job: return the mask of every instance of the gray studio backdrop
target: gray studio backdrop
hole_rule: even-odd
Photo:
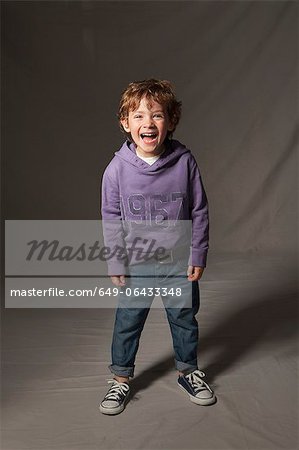
[[[298,136],[296,102],[297,2],[194,1],[115,2],[45,1],[20,2],[2,2],[2,54],[4,95],[5,161],[6,219],[96,219],[100,217],[99,196],[101,177],[106,166],[123,141],[116,118],[120,93],[130,81],[154,77],[172,80],[183,103],[183,117],[174,137],[180,140],[192,150],[200,166],[210,205],[211,233],[211,252],[289,252],[294,250],[297,233],[296,221],[297,195],[295,150]]]
[[[26,274],[19,254],[26,229],[31,240],[40,236],[43,221],[51,220],[49,237],[58,224],[73,233],[82,221],[82,233],[91,240],[88,224],[100,226],[100,187],[103,171],[123,141],[116,117],[120,93],[130,81],[154,77],[172,80],[183,106],[182,120],[174,136],[192,150],[200,167],[210,206],[210,250],[207,269],[201,281],[199,364],[217,395],[217,404],[209,409],[194,406],[178,391],[173,362],[173,350],[164,310],[153,308],[144,330],[132,385],[133,395],[124,413],[112,420],[99,413],[98,405],[107,391],[108,368],[115,311],[76,296],[72,309],[57,301],[52,309],[39,296],[37,305],[20,304],[2,311],[1,405],[2,449],[66,450],[147,449],[272,450],[298,448],[298,322],[296,257],[297,217],[296,147],[298,139],[297,86],[298,2],[272,1],[192,1],[105,1],[2,1],[2,76],[5,185],[5,218],[11,221],[8,234],[14,250],[7,260],[6,271],[12,275]],[[64,272],[58,280],[46,279],[51,288],[62,286]],[[96,268],[93,283],[103,287]],[[8,278],[7,285],[15,283],[15,278]],[[29,285],[30,278],[21,280]]]

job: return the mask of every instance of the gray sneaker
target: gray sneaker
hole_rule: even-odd
[[[216,397],[213,391],[207,383],[201,379],[205,376],[204,372],[197,369],[190,373],[184,376],[180,376],[178,379],[178,384],[181,389],[189,395],[190,400],[194,403],[204,406],[212,404],[216,402]]]
[[[108,382],[111,386],[108,391],[104,398],[99,407],[100,411],[104,414],[113,415],[118,414],[124,410],[127,401],[129,397],[130,388],[128,383],[121,383],[114,379],[108,380]]]

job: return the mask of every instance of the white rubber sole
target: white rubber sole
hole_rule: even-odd
[[[128,400],[128,397],[127,397],[122,405],[118,406],[119,407],[109,408],[105,407],[100,404],[99,407],[100,412],[107,415],[116,415],[122,412],[125,408],[126,404]]]
[[[124,410],[124,405],[118,406],[120,407],[110,408],[106,408],[101,405],[100,404],[99,409],[102,414],[111,415],[116,415],[120,413]]]
[[[210,405],[215,403],[216,401],[216,397],[214,393],[213,396],[209,398],[199,399],[201,398],[194,397],[191,395],[178,383],[178,385],[184,393],[188,395],[191,402],[192,402],[199,405],[204,406]]]

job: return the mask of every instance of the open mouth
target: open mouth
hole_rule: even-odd
[[[156,141],[158,134],[153,132],[149,133],[143,133],[140,135],[142,139],[145,143],[151,143]]]

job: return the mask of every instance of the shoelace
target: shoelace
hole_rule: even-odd
[[[197,392],[203,389],[206,389],[213,393],[212,389],[209,386],[205,381],[203,381],[201,377],[204,377],[205,375],[204,371],[196,370],[191,373],[185,376],[186,378],[190,383],[193,388],[194,388],[195,392]]]
[[[124,396],[126,395],[129,390],[129,388],[128,384],[124,383],[120,383],[113,379],[109,379],[107,384],[112,384],[112,385],[105,397],[105,400],[119,400]]]

